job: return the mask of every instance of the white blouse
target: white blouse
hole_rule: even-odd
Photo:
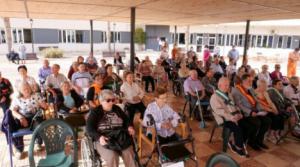
[[[43,99],[39,94],[35,93],[36,94],[32,94],[30,98],[26,99],[25,99],[22,97],[14,98],[12,102],[11,108],[13,109],[17,109],[19,112],[21,114],[26,117],[29,117],[34,115],[38,109],[39,108],[39,104],[43,101]]]

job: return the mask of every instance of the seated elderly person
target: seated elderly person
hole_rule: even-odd
[[[34,120],[33,119],[36,113],[40,108],[45,109],[49,108],[48,107],[44,100],[36,93],[34,93],[31,89],[30,85],[25,81],[24,81],[20,83],[19,82],[20,88],[20,95],[16,98],[13,99],[11,107],[12,109],[12,114],[16,121],[14,126],[10,125],[12,128],[13,126],[15,131],[16,130],[23,128],[28,128],[28,127],[32,128],[32,125],[35,126],[42,121],[42,120],[41,116]],[[18,159],[22,158],[24,149],[23,137],[21,137],[21,143],[16,144],[14,141],[14,144],[17,152],[15,155]],[[41,149],[41,145],[42,143],[41,139],[38,139],[38,149]]]
[[[58,95],[57,100],[57,104],[58,112],[62,113],[63,114],[72,113],[76,113],[79,109],[79,108],[83,103],[83,99],[77,94],[75,90],[73,90],[69,81],[64,81],[61,85],[61,89],[62,93]]]
[[[290,79],[290,84],[283,89],[283,93],[285,97],[292,101],[293,103],[296,107],[299,112],[300,108],[300,97],[299,82],[299,78],[296,76],[292,76]]]
[[[78,67],[79,71],[77,72],[72,75],[72,80],[71,80],[74,87],[77,93],[84,97],[85,96],[86,96],[87,91],[91,84],[93,80],[92,77],[89,72],[86,71],[86,65],[84,63],[80,63]]]
[[[43,66],[39,69],[38,75],[39,81],[40,84],[44,84],[46,80],[47,77],[52,73],[51,68],[49,65],[49,62],[46,58],[43,62]]]
[[[23,81],[26,81],[30,86],[32,91],[34,92],[38,92],[39,88],[37,83],[34,78],[28,75],[27,68],[25,65],[20,65],[19,67],[18,65],[18,70],[20,77],[15,81],[15,85],[14,85],[17,91],[20,92],[20,86]]]
[[[92,137],[97,151],[104,160],[109,167],[119,167],[119,155],[123,158],[124,163],[126,167],[136,167],[137,165],[135,161],[131,144],[130,135],[134,135],[134,129],[130,123],[126,115],[121,108],[114,104],[116,98],[113,92],[109,90],[103,90],[101,93],[99,98],[101,105],[91,111],[88,117],[86,130],[88,135]]]
[[[138,111],[141,113],[140,118],[143,118],[144,114],[146,108],[142,101],[143,97],[144,97],[144,93],[143,91],[138,84],[134,82],[134,76],[132,72],[126,72],[124,76],[125,81],[122,85],[121,88],[121,92],[122,92],[124,96],[124,100],[127,106],[128,113],[130,122],[133,123],[135,113]]]
[[[222,76],[224,73],[222,66],[219,64],[219,60],[218,58],[214,58],[214,60],[212,64],[211,64],[209,68],[213,68],[212,69],[214,73],[214,77],[218,80],[221,76],[222,78]]]
[[[267,91],[268,84],[266,80],[262,79],[257,81],[257,87],[255,90],[256,95],[256,99],[262,110],[263,111],[265,111],[267,116],[271,118],[272,121],[270,129],[271,130],[269,135],[267,139],[276,144],[276,143],[280,136],[279,134],[280,130],[283,130],[284,126],[284,118],[279,114],[277,109],[276,107],[270,98],[270,97]]]
[[[198,80],[198,76],[196,70],[191,70],[190,73],[190,77],[185,80],[184,83],[184,89],[185,97],[190,103],[190,117],[194,114],[195,119],[200,120],[200,114],[197,108],[194,112],[193,114],[192,112],[192,108],[195,106],[198,99],[197,93],[199,96],[200,100],[204,99],[205,95],[205,89],[203,85],[199,79]]]
[[[55,98],[57,98],[57,95],[62,93],[61,92],[60,87],[62,83],[68,80],[63,74],[59,73],[60,67],[58,64],[53,64],[52,69],[51,67],[52,74],[47,77],[45,84],[47,88],[47,91],[50,92],[49,102],[55,102],[54,99]]]
[[[185,62],[182,62],[180,65],[180,67],[178,71],[178,76],[181,78],[186,79],[189,75],[189,69],[187,67]]]
[[[232,82],[231,86],[232,85],[233,86],[241,84],[242,80],[241,82],[241,78],[245,73],[246,75],[246,68],[242,66],[238,68],[237,72],[234,76]]]
[[[98,73],[96,73],[93,77],[94,81],[90,88],[89,89],[87,93],[87,100],[89,104],[89,105],[91,108],[95,108],[99,106],[100,104],[99,100],[99,96],[102,90],[103,86],[103,82],[104,78],[102,74]]]
[[[217,82],[215,78],[214,77],[214,72],[212,68],[211,69],[210,67],[206,73],[205,77],[203,77],[201,81],[204,87],[205,87],[205,92],[207,100],[208,98],[209,100],[211,96],[214,92],[214,91],[217,87]]]
[[[269,96],[276,107],[278,111],[278,114],[285,119],[290,118],[290,123],[292,126],[295,125],[296,121],[296,118],[292,111],[291,105],[294,103],[286,97],[285,96],[283,92],[283,84],[281,80],[277,79],[278,80],[273,80],[272,85],[272,87],[268,89]],[[277,132],[276,137],[277,139],[280,135],[279,132]],[[295,136],[297,136],[297,135],[293,130],[292,134]],[[282,128],[281,126],[280,128]]]
[[[107,64],[106,67],[106,74],[104,78],[104,84],[103,82],[104,87],[102,88],[107,89],[109,89],[115,92],[115,93],[119,93],[120,91],[120,86],[121,86],[123,82],[121,78],[115,73],[113,71],[113,66],[111,64]]]
[[[234,137],[234,141],[228,143],[232,151],[236,153],[241,156],[246,156],[246,150],[244,150],[244,144],[245,142],[243,138],[243,132],[242,128],[239,123],[243,118],[242,114],[236,106],[230,93],[229,92],[230,86],[230,82],[228,78],[223,77],[219,80],[218,84],[218,88],[215,93],[211,96],[210,103],[213,110],[213,114],[218,124],[223,124],[224,128],[228,128],[232,132]]]
[[[248,139],[248,145],[253,148],[253,149],[258,151],[262,148],[264,149],[268,149],[268,147],[263,143],[265,134],[268,130],[270,126],[272,120],[268,117],[264,115],[267,114],[262,110],[260,106],[255,99],[254,95],[254,91],[252,87],[252,79],[249,74],[244,74],[241,78],[241,84],[236,85],[236,86],[232,91],[232,95],[236,104],[241,110],[245,118],[244,121],[242,121],[240,125],[245,129],[244,138],[244,139]]]
[[[94,61],[93,57],[89,57],[88,60],[87,64],[86,62],[87,71],[92,75],[94,75],[96,72],[98,68],[97,62]]]
[[[157,85],[162,85],[167,86],[168,84],[168,76],[163,66],[162,65],[162,61],[164,60],[160,59],[157,59],[156,63],[156,67],[155,65],[153,69],[153,74],[154,78],[157,83]]]
[[[272,84],[272,80],[270,74],[268,70],[268,65],[264,64],[266,65],[262,65],[261,69],[263,70],[258,74],[258,79],[261,80],[263,79],[267,81],[268,86],[271,86]]]
[[[157,129],[158,137],[160,145],[161,144],[165,144],[169,142],[175,141],[179,140],[175,132],[175,128],[176,128],[178,124],[178,120],[180,119],[179,115],[167,104],[167,92],[166,88],[158,87],[155,93],[155,101],[151,103],[147,106],[143,120],[143,125],[147,127],[150,120],[149,119],[148,114],[151,114],[154,119],[156,124],[155,125]]]
[[[152,90],[153,93],[155,89],[155,86],[154,79],[152,75],[152,64],[150,62],[152,61],[149,61],[143,60],[139,66],[138,70],[141,74],[142,76],[142,80],[145,81],[145,92],[149,92],[149,84],[151,84]]]

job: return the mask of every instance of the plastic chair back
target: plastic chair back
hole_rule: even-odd
[[[77,140],[77,136],[72,127],[62,120],[58,119],[51,119],[43,122],[34,130],[29,149],[29,158],[30,166],[35,166],[34,157],[34,152],[33,154],[35,140],[37,137],[41,137],[45,145],[46,149],[46,161],[49,156],[49,155],[58,153],[63,152],[65,151],[66,141],[70,139],[71,139],[73,147],[73,165],[77,167],[77,162],[78,158],[77,155],[78,147]]]

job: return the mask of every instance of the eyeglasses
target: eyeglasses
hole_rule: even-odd
[[[112,102],[113,103],[117,100],[114,98],[110,99],[106,99],[106,102],[108,103]]]

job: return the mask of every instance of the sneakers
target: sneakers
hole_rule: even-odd
[[[228,146],[232,152],[237,154],[242,157],[248,157],[248,156],[243,149],[240,149],[236,148],[236,147],[230,140],[228,143]]]

